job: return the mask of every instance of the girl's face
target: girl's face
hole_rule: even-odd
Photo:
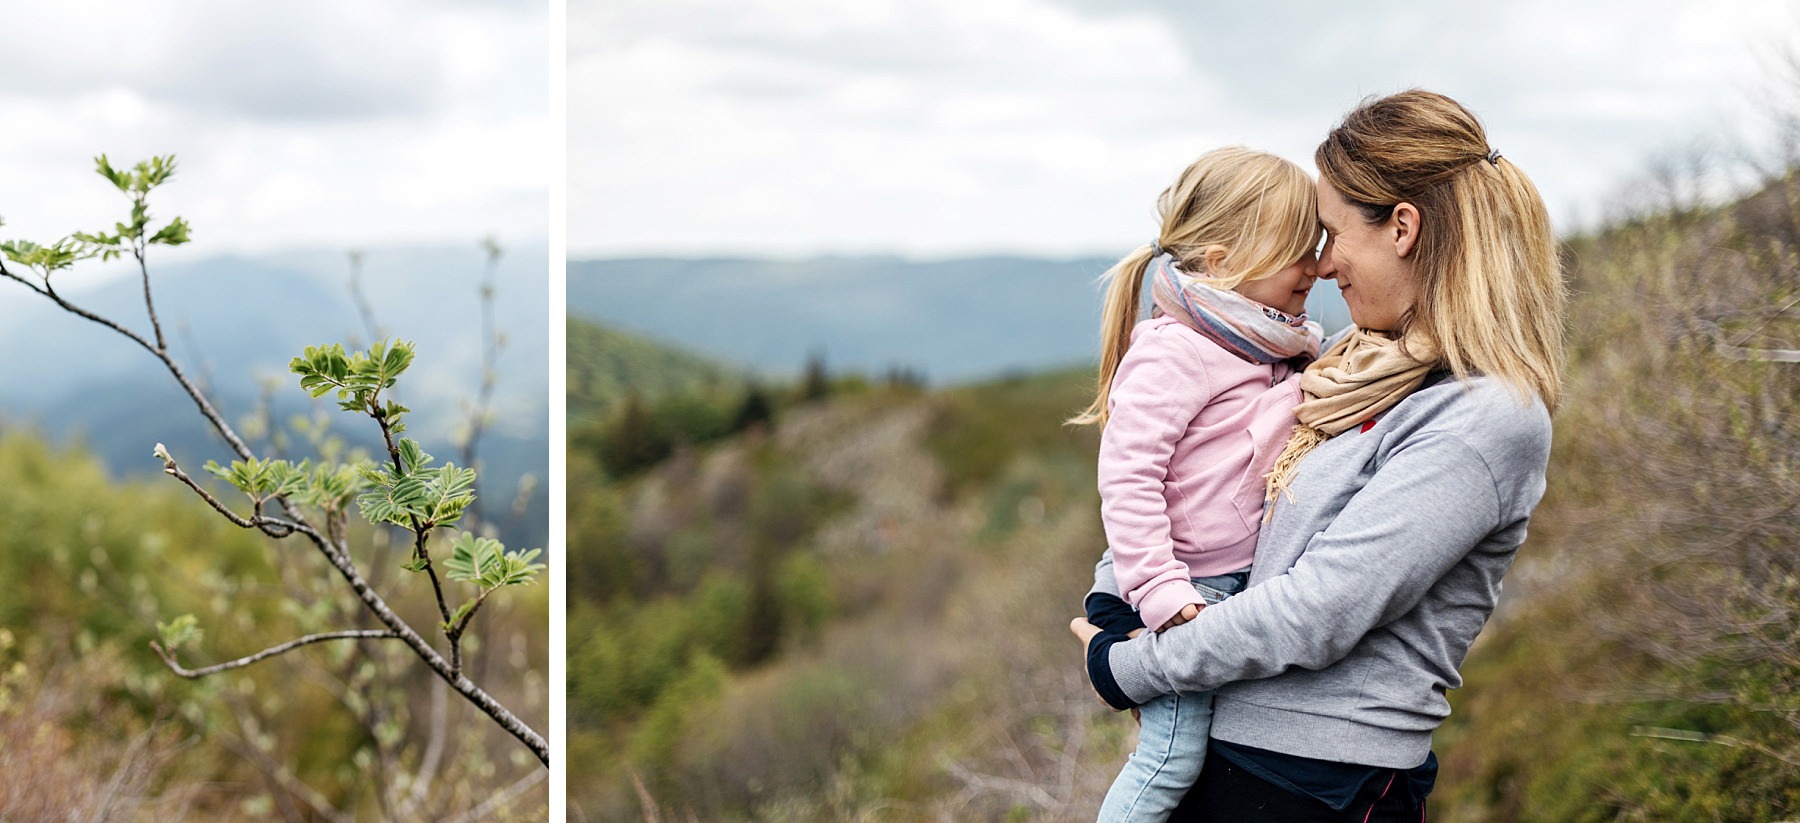
[[[1418,213],[1411,204],[1401,203],[1386,220],[1373,224],[1323,177],[1317,183],[1320,220],[1327,234],[1317,265],[1317,277],[1336,280],[1355,325],[1365,330],[1396,331],[1419,297],[1410,254],[1418,236]]]
[[[1304,312],[1307,295],[1318,276],[1316,255],[1309,250],[1298,260],[1274,274],[1257,280],[1240,283],[1233,290],[1244,297],[1289,315],[1297,315]]]

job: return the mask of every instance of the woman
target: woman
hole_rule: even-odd
[[[1127,639],[1078,619],[1070,626],[1089,647],[1089,673],[1102,699],[1121,710],[1166,693],[1218,689],[1206,768],[1173,820],[1420,820],[1436,771],[1430,734],[1450,712],[1444,692],[1461,684],[1458,668],[1489,614],[1543,487],[1550,444],[1550,411],[1558,403],[1564,290],[1547,213],[1529,178],[1490,147],[1474,114],[1443,95],[1416,90],[1365,101],[1317,149],[1319,215],[1327,233],[1318,275],[1338,281],[1355,326],[1334,337],[1302,377],[1300,424],[1270,476],[1271,511],[1259,539],[1249,589],[1176,627]],[[1117,597],[1108,558],[1099,565],[1091,601]]]

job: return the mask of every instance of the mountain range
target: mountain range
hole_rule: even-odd
[[[1102,295],[1098,280],[1115,258],[1044,259],[996,256],[936,261],[911,261],[896,257],[825,257],[801,260],[629,258],[568,261],[568,312],[777,378],[796,375],[810,356],[823,356],[831,370],[878,374],[897,367],[913,369],[940,386],[1092,362],[1097,356]],[[1348,311],[1331,280],[1317,282],[1308,308],[1329,332],[1349,324]]]

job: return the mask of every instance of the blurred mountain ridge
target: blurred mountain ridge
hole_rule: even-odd
[[[227,420],[240,429],[267,397],[276,425],[315,409],[325,414],[332,431],[353,445],[378,448],[380,438],[365,421],[338,411],[329,396],[311,401],[286,368],[306,346],[336,343],[365,348],[371,339],[351,292],[350,263],[346,252],[317,250],[250,256],[235,255],[150,266],[154,300],[170,349],[189,376],[202,383]],[[0,285],[5,322],[0,328],[0,349],[14,354],[0,364],[0,421],[36,429],[53,440],[80,442],[117,475],[159,471],[150,450],[159,441],[190,465],[231,456],[162,366],[130,341],[8,283]],[[398,386],[400,400],[414,409],[409,433],[439,460],[459,460],[454,440],[478,391],[481,368],[481,285],[487,261],[480,245],[461,247],[386,247],[363,250],[359,287],[383,336],[415,341],[418,357]],[[499,355],[491,421],[479,444],[485,508],[509,535],[541,545],[548,531],[543,489],[548,469],[548,260],[543,248],[506,250],[498,260],[493,307],[496,325],[505,342]],[[150,336],[140,279],[79,267],[57,275],[59,287],[75,304]],[[521,511],[507,514],[527,473],[537,480]]]
[[[1097,280],[1117,258],[1049,259],[997,256],[914,262],[890,255],[783,260],[740,258],[635,258],[572,260],[568,262],[568,312],[776,377],[795,377],[809,357],[822,354],[832,371],[878,374],[897,367],[918,370],[934,385],[958,384],[1090,363],[1097,357],[1103,295]],[[1332,281],[1321,280],[1309,300],[1309,309],[1329,332],[1349,324],[1348,312]]]

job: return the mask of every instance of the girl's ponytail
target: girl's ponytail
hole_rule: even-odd
[[[1102,346],[1096,398],[1088,408],[1064,423],[1073,426],[1097,424],[1104,426],[1108,416],[1110,386],[1127,349],[1136,323],[1145,268],[1152,260],[1152,247],[1147,245],[1139,248],[1117,263],[1102,276],[1110,281],[1103,310],[1102,329]]]

